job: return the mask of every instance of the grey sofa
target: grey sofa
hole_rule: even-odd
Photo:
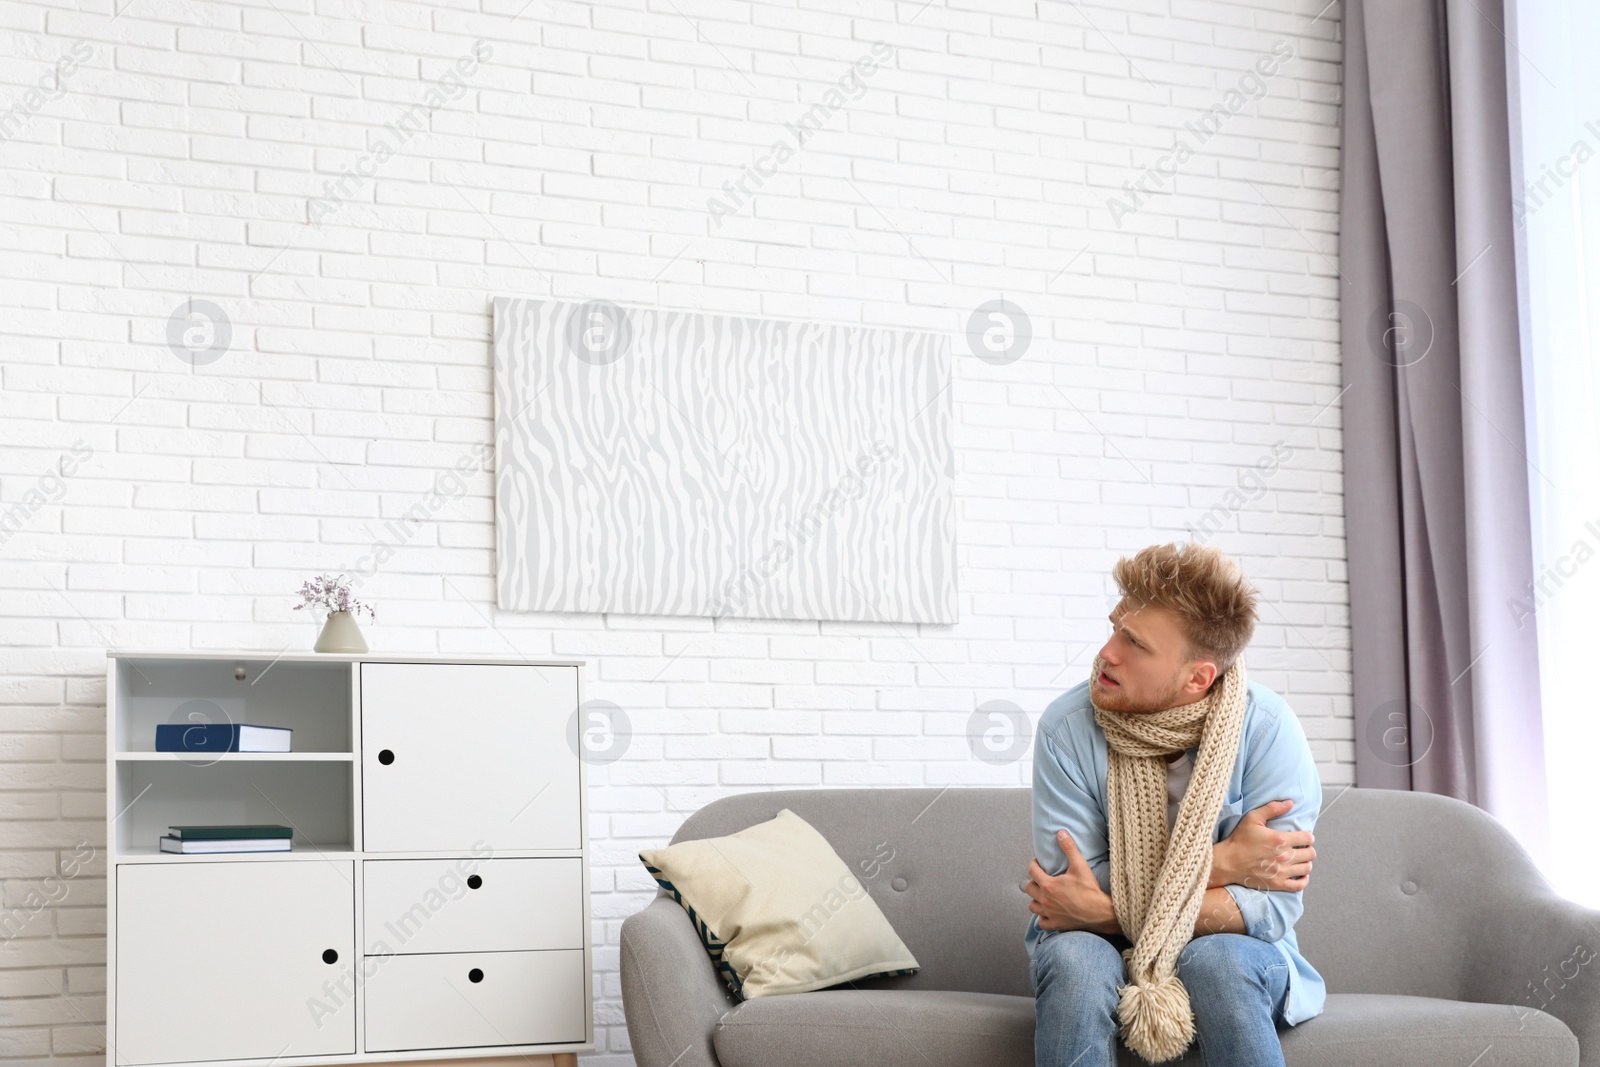
[[[865,980],[830,989],[737,1002],[718,978],[683,908],[663,891],[621,927],[620,966],[626,1023],[638,1067],[1030,1067],[1033,1063],[1034,1002],[1023,940],[1028,899],[1021,889],[1032,856],[1030,788],[894,788],[759,792],[722,798],[688,817],[672,842],[730,834],[790,808],[821,831],[861,880],[922,965],[915,975]],[[1280,1032],[1287,1067],[1600,1067],[1600,913],[1557,897],[1516,841],[1489,815],[1466,803],[1429,793],[1328,788],[1316,830],[1317,861],[1297,931],[1302,952],[1328,983],[1325,1013]],[[1193,1045],[1172,1067],[1201,1063]],[[1125,1067],[1145,1062],[1118,1043]]]

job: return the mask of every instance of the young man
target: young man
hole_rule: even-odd
[[[1294,932],[1315,853],[1311,831],[1322,803],[1320,782],[1302,727],[1281,696],[1246,678],[1241,654],[1254,632],[1256,596],[1236,564],[1213,549],[1192,544],[1148,547],[1113,568],[1122,598],[1110,616],[1112,631],[1085,681],[1050,703],[1037,726],[1033,768],[1034,859],[1029,869],[1030,918],[1025,936],[1036,997],[1036,1067],[1116,1067],[1116,1035],[1152,1063],[1175,1057],[1194,1040],[1209,1067],[1283,1067],[1277,1029],[1322,1013],[1326,994],[1322,978],[1300,954]]]

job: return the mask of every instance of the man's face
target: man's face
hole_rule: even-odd
[[[1187,639],[1177,616],[1164,608],[1139,604],[1125,597],[1109,615],[1113,633],[1098,654],[1102,668],[1091,681],[1091,696],[1095,705],[1108,711],[1131,713],[1150,713],[1202,699],[1217,673],[1215,664],[1208,658],[1190,659]]]

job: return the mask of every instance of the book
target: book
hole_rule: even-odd
[[[169,836],[185,841],[202,840],[227,840],[265,838],[292,838],[292,827],[278,824],[235,824],[231,825],[169,825]]]
[[[291,841],[287,838],[266,838],[183,840],[164,834],[160,839],[159,847],[162,852],[185,853],[263,852],[291,851]]]
[[[292,729],[237,723],[164,723],[156,726],[155,751],[216,753],[221,752],[289,752]]]

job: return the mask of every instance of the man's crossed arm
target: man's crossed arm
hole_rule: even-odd
[[[1196,937],[1214,933],[1247,933],[1245,920],[1227,885],[1232,884],[1258,890],[1303,891],[1316,856],[1312,831],[1279,831],[1265,825],[1267,820],[1287,813],[1293,801],[1277,800],[1247,812],[1227,838],[1213,846],[1212,870],[1193,933]],[[1063,829],[1056,834],[1067,861],[1067,869],[1055,877],[1046,873],[1035,857],[1029,864],[1030,879],[1025,888],[1030,898],[1029,911],[1040,916],[1039,925],[1042,930],[1087,930],[1104,934],[1123,934],[1109,894],[1105,892],[1068,832]]]

